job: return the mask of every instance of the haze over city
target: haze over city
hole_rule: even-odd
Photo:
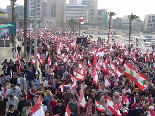
[[[128,15],[132,13],[138,15],[142,21],[143,20],[144,20],[145,15],[149,14],[153,14],[155,13],[154,10],[155,12],[154,4],[150,4],[155,2],[153,1],[155,0],[146,0],[148,1],[142,0],[144,1],[140,0],[124,0],[126,1],[122,0],[98,0],[98,8],[101,9],[107,9],[107,11],[112,11],[116,13],[117,14],[116,17],[122,17],[126,15]],[[6,6],[10,4],[10,0],[7,0],[3,1],[3,4],[0,4],[1,9],[2,8],[6,8]],[[16,4],[19,4],[24,5],[23,0],[17,0]]]

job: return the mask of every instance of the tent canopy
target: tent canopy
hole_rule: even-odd
[[[7,24],[5,25],[0,25],[0,28],[4,28],[13,26],[15,25]]]

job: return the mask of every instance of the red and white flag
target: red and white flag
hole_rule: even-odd
[[[111,67],[115,75],[119,77],[121,76],[123,72],[117,67],[116,67],[114,63],[111,63]]]
[[[147,50],[145,58],[145,62],[149,62],[150,60],[150,56],[148,52]]]
[[[154,107],[152,106],[149,107],[148,115],[146,116],[155,116],[154,111]]]
[[[61,85],[60,86],[61,91],[63,94],[64,90],[64,83]]]
[[[45,116],[45,113],[42,106],[42,97],[40,96],[39,95],[37,103],[35,105],[30,112],[31,112],[32,116]]]
[[[73,71],[74,76],[77,80],[81,81],[85,79],[86,75],[83,74],[79,71],[75,69]],[[79,68],[79,70],[80,70],[80,69]],[[82,70],[82,72],[83,72],[83,71]]]
[[[104,84],[105,87],[109,87],[111,84],[111,83],[107,75],[105,75]]]
[[[106,102],[109,110],[116,116],[122,116],[118,107],[116,107],[114,103],[109,96],[106,96],[106,98],[107,102]]]
[[[48,65],[50,66],[52,61],[49,55],[48,57]]]
[[[80,16],[79,19],[80,24],[84,24],[84,17],[82,16]]]
[[[105,111],[105,107],[102,105],[103,104],[97,101],[95,101],[96,108],[97,110],[102,112]]]
[[[103,58],[104,54],[104,49],[100,48],[102,49],[100,49],[96,52],[96,56],[102,56]]]
[[[86,101],[84,95],[84,93],[81,88],[80,93],[79,101],[78,102],[80,106],[85,107],[86,105]]]
[[[94,68],[92,72],[93,82],[95,84],[99,83],[98,82],[98,77],[97,70]]]
[[[70,107],[69,109],[69,105],[67,105],[66,108],[65,116],[70,116],[71,112]]]
[[[130,103],[128,99],[125,94],[122,94],[122,104],[125,105],[123,104],[128,105],[130,104]]]
[[[34,64],[36,63],[36,59],[33,55],[30,60],[31,64],[35,65]]]

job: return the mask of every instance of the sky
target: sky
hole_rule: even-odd
[[[139,16],[141,20],[144,20],[145,15],[150,14],[155,14],[155,10],[154,3],[155,5],[155,0],[98,0],[98,8],[101,9],[107,9],[107,11],[111,11],[116,13],[117,14],[116,17],[122,17],[126,15],[128,15],[132,13]],[[1,8],[6,8],[6,6],[10,4],[10,0],[3,0],[0,5]],[[17,0],[17,4],[22,4],[23,6],[23,0]],[[1,2],[2,0],[0,0]]]

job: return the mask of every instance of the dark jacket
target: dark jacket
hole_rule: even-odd
[[[56,105],[54,109],[54,115],[59,114],[57,115],[64,116],[65,112],[66,112],[66,108],[65,105],[62,105],[61,107],[57,105]]]
[[[7,116],[18,116],[18,111],[15,110],[13,113],[9,112],[8,111]]]
[[[34,74],[32,70],[31,71],[27,70],[25,70],[26,76],[26,80],[32,81],[33,79],[34,81]]]
[[[20,100],[18,104],[17,110],[21,113],[23,108],[24,107],[25,107],[26,102],[29,102],[26,100],[22,101]]]
[[[5,109],[4,106],[5,108],[4,103],[1,99],[0,102],[0,116],[5,114]]]

